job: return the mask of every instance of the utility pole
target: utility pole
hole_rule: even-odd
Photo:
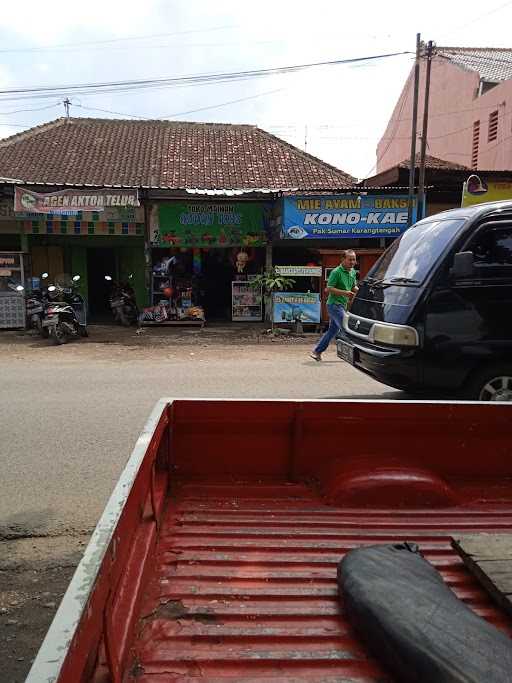
[[[424,218],[426,211],[425,178],[425,162],[427,142],[429,107],[429,98],[431,71],[431,67],[433,55],[433,42],[429,41],[427,46],[426,57],[426,74],[424,100],[423,125],[422,132],[418,188],[418,207],[419,217]]]
[[[69,108],[72,103],[66,96],[66,98],[63,102],[64,107],[66,116],[69,120]]]
[[[413,107],[412,116],[411,147],[409,184],[408,203],[408,228],[412,223],[412,219],[414,195],[415,168],[416,164],[415,158],[416,152],[417,118],[419,86],[420,64],[421,38],[419,32],[416,37],[416,55],[414,73]]]

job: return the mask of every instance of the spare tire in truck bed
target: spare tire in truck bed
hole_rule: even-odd
[[[403,543],[395,545],[381,545],[358,548],[349,552],[338,565],[338,584],[342,605],[349,619],[363,638],[374,655],[399,681],[429,683],[510,683],[512,679],[512,640],[465,605],[445,583],[437,570],[422,557],[414,544]]]

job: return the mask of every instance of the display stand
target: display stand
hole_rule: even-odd
[[[247,281],[232,281],[232,321],[237,322],[261,322],[262,318],[262,291],[261,287],[256,287]]]
[[[16,286],[25,286],[25,276],[23,256],[23,252],[0,252],[0,329],[9,329],[24,328],[26,323],[25,304],[25,300],[24,291],[18,292]]]
[[[152,291],[151,300],[151,304],[154,306],[158,305],[160,301],[163,297],[162,291],[159,287],[163,281],[169,280],[169,276],[165,275],[152,273],[152,282],[151,293]]]
[[[189,309],[202,311],[201,307],[192,305],[191,288],[187,287],[178,291],[183,292],[175,299],[171,300],[165,296],[164,290],[167,285],[163,283],[169,282],[169,288],[171,279],[168,274],[156,273],[152,272],[151,299],[152,308],[144,308],[141,314],[140,324],[143,326],[173,326],[204,327],[205,323],[204,312],[202,317],[188,317],[186,313]],[[189,291],[187,295],[184,295],[185,291]]]

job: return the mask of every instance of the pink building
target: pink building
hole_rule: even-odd
[[[432,63],[429,114],[428,120],[427,153],[435,157],[479,170],[512,170],[512,49],[436,47]],[[412,106],[414,71],[413,67],[405,84],[383,136],[377,145],[377,173],[390,168],[410,157]],[[422,127],[426,60],[422,60],[420,74],[420,93],[418,111],[418,134],[417,151],[419,151]]]

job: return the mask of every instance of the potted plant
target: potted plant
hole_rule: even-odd
[[[267,321],[270,317],[272,331],[274,326],[273,317],[273,293],[292,289],[295,283],[294,279],[281,275],[276,272],[275,268],[271,268],[254,278],[251,282],[251,286],[262,290],[265,304],[265,318]]]

